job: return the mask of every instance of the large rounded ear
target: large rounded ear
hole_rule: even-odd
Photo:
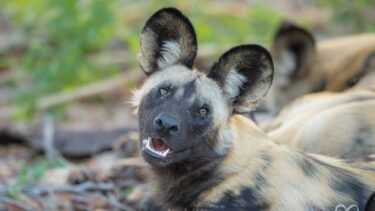
[[[283,75],[289,78],[292,78],[298,75],[303,75],[307,68],[311,63],[315,55],[315,41],[311,33],[304,29],[289,22],[283,22],[280,26],[276,33],[271,50],[275,65],[276,69],[278,75]]]
[[[174,8],[165,8],[156,12],[146,23],[141,34],[141,52],[140,65],[143,71],[148,75],[149,75],[156,71],[161,70],[176,64],[181,64],[191,69],[197,52],[197,43],[195,31],[190,21],[178,10]]]
[[[208,76],[217,82],[222,89],[229,102],[233,107],[233,113],[244,113],[253,110],[258,100],[266,95],[272,83],[273,75],[273,66],[272,59],[268,51],[262,47],[257,45],[242,45],[233,48],[223,54],[210,70]]]

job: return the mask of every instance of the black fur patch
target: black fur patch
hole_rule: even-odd
[[[362,122],[358,129],[357,130],[355,136],[354,136],[352,145],[348,150],[348,156],[344,156],[345,159],[361,158],[365,158],[365,156],[372,153],[375,148],[375,146],[372,140],[375,138],[372,133],[370,126],[369,128],[370,123],[366,122]]]
[[[375,211],[375,191],[369,199],[367,203],[366,204],[365,211]]]
[[[363,209],[366,203],[369,196],[369,193],[367,188],[363,183],[353,176],[349,175],[344,172],[339,172],[338,178],[334,178],[330,183],[331,187],[340,194],[344,194],[352,197],[357,205],[359,207]]]
[[[319,92],[324,90],[327,84],[327,81],[324,79],[322,79],[313,87],[312,92]]]
[[[283,36],[287,34],[289,34],[293,32],[297,32],[306,36],[313,45],[315,45],[315,40],[310,32],[298,26],[291,22],[287,21],[283,21],[280,25],[274,37],[274,39],[275,41],[278,37]]]
[[[332,204],[332,209],[335,210],[335,208],[338,204],[337,203],[341,204],[350,203],[346,205],[351,205],[354,203],[362,210],[363,210],[366,202],[371,193],[368,187],[362,182],[360,180],[357,175],[345,169],[335,166],[328,164],[308,155],[308,157],[312,163],[316,163],[321,166],[325,168],[332,174],[328,182],[331,188],[339,195],[345,195],[355,200],[351,202],[343,202],[337,201]]]
[[[342,194],[348,196],[354,200],[350,202],[344,202],[337,201],[332,204],[333,211],[338,204],[343,204],[347,206],[349,205],[356,204],[362,211],[370,194],[370,191],[366,185],[359,180],[355,174],[348,171],[339,167],[328,164],[309,156],[312,161],[315,162],[324,167],[332,173],[331,179],[328,181],[330,186],[338,195]],[[346,205],[345,203],[350,203]]]
[[[296,70],[301,70],[299,69],[303,68],[303,55],[305,50],[306,52],[306,44],[302,42],[297,42],[295,43],[291,43],[288,47],[289,50],[295,55],[296,59]],[[297,79],[298,74],[299,72],[297,71],[293,71],[291,78]]]
[[[267,186],[266,172],[269,167],[271,166],[272,158],[266,151],[263,150],[258,153],[258,156],[263,162],[260,168],[255,172],[254,177],[255,181],[255,185],[254,189],[258,191],[262,189],[263,187]]]
[[[346,86],[350,88],[357,84],[357,83],[371,71],[374,70],[374,64],[373,60],[375,59],[375,51],[373,51],[364,59],[364,63],[362,66],[355,75],[350,78],[346,83]],[[351,65],[353,63],[348,63],[348,65]]]
[[[310,177],[318,177],[319,171],[315,165],[314,161],[309,159],[308,157],[300,159],[298,161],[304,174]]]
[[[202,209],[205,210],[210,210],[221,211],[234,210],[238,211],[247,210],[255,211],[262,210],[266,210],[269,208],[269,204],[261,200],[257,194],[252,189],[248,187],[244,187],[241,191],[239,195],[232,194],[234,193],[232,192],[226,192],[222,198],[216,203],[210,205]]]
[[[193,26],[187,17],[183,15],[180,11],[174,8],[163,8],[151,16],[147,21],[143,29],[142,30],[142,34],[148,31],[152,31],[154,36],[156,36],[156,43],[157,47],[152,49],[146,49],[153,52],[146,52],[154,58],[151,62],[152,69],[153,71],[149,72],[145,71],[146,74],[150,74],[154,71],[159,69],[157,61],[159,57],[160,59],[162,45],[167,41],[175,41],[182,37],[189,41],[190,45],[188,46],[180,46],[186,50],[187,52],[187,48],[189,53],[185,58],[180,58],[180,63],[191,69],[193,65],[197,52],[197,40],[195,31]],[[161,24],[164,20],[168,24]],[[184,30],[179,30],[182,26]],[[142,39],[141,41],[141,47],[142,45]]]
[[[260,151],[258,154],[259,158],[265,161],[265,163],[269,165],[272,161],[272,158],[266,151],[262,150],[264,151]]]

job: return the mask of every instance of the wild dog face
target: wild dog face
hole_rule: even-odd
[[[375,34],[367,34],[350,36],[316,43],[312,34],[306,30],[290,23],[283,23],[277,31],[271,49],[271,53],[275,63],[275,79],[265,102],[267,108],[276,113],[288,103],[300,96],[308,93],[322,91],[342,91],[352,87],[370,72],[375,72],[375,67],[373,62],[375,58]]]
[[[207,75],[199,71],[192,69],[197,50],[197,43],[194,28],[187,18],[174,8],[166,8],[155,13],[146,23],[141,34],[141,47],[142,53],[140,61],[142,70],[149,76],[142,87],[134,93],[134,102],[139,118],[139,126],[143,157],[146,161],[155,166],[169,166],[173,164],[181,164],[204,158],[213,158],[225,155],[230,145],[230,129],[227,125],[229,117],[234,113],[241,113],[251,111],[256,102],[267,93],[272,81],[273,71],[273,64],[269,53],[262,47],[255,45],[243,45],[235,47],[224,53],[212,67]]]

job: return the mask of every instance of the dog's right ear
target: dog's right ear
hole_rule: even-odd
[[[315,56],[315,41],[312,34],[306,30],[292,23],[284,21],[285,22],[281,23],[276,33],[272,46],[271,53],[273,57],[275,65],[275,74],[283,76],[288,78],[292,78],[300,74],[305,74],[304,71],[308,71],[307,68],[314,58]]]
[[[143,71],[148,75],[150,75],[155,72],[177,64],[183,65],[191,69],[197,52],[197,43],[195,31],[190,21],[178,10],[174,8],[165,8],[158,11],[148,19],[141,33],[141,52],[140,65]]]

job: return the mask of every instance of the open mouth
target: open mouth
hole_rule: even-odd
[[[156,138],[148,137],[148,138],[143,140],[142,143],[142,150],[154,156],[155,157],[162,158],[166,158],[168,154],[174,153],[173,152],[173,150],[168,146],[164,140],[160,138]]]

